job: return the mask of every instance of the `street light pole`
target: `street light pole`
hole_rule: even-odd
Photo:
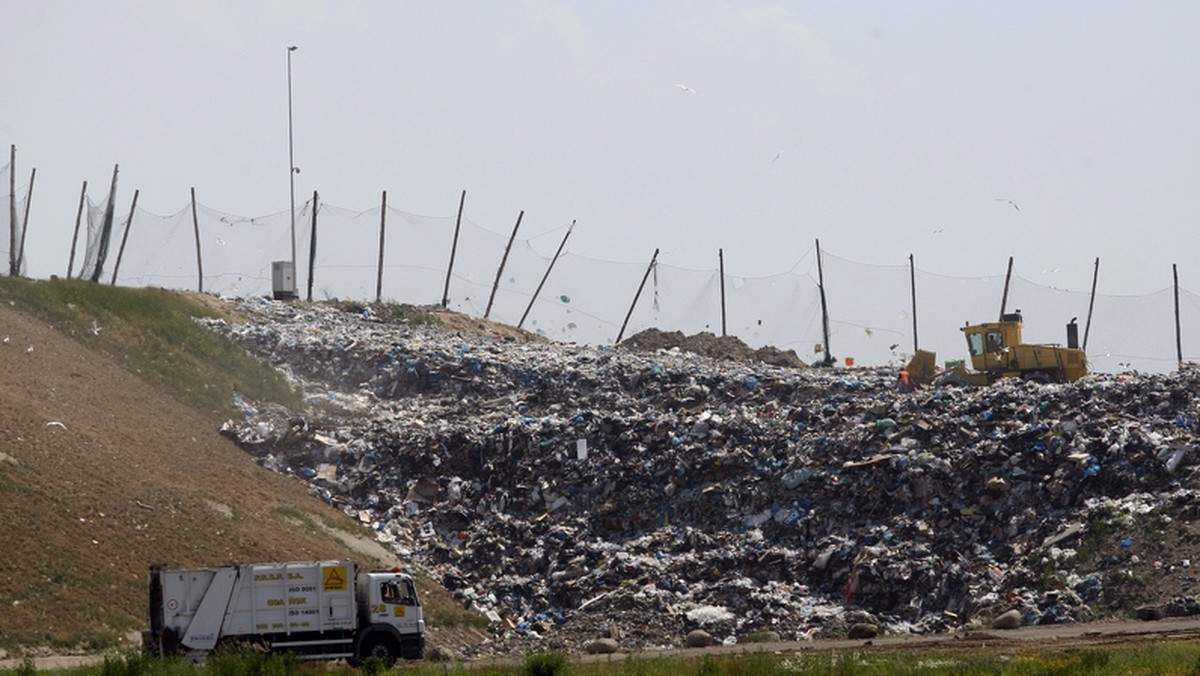
[[[291,64],[292,52],[296,50],[298,46],[288,46],[287,51],[288,112],[289,175],[290,189],[291,245],[291,256],[293,280],[295,279],[296,269],[296,238],[294,176],[298,171],[294,161],[292,110],[292,87]]]

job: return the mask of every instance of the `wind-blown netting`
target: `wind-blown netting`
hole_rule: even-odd
[[[0,267],[4,274],[9,274],[15,269],[17,274],[23,274],[26,268],[23,252],[22,241],[24,237],[26,209],[29,197],[29,185],[12,184],[12,167],[11,162],[0,166],[0,186],[4,187],[4,202],[0,209],[0,232],[8,233],[8,237],[0,238]]]
[[[885,266],[858,263],[828,253],[810,249],[788,272],[754,277],[726,272],[723,287],[719,268],[696,271],[649,261],[603,261],[572,253],[567,245],[559,258],[536,250],[529,240],[517,237],[506,255],[509,238],[464,218],[456,236],[456,217],[417,216],[391,207],[357,211],[322,204],[317,207],[315,247],[312,200],[296,212],[296,291],[299,297],[436,305],[528,329],[555,340],[588,344],[609,344],[647,329],[736,336],[752,348],[767,346],[794,350],[808,362],[822,361],[826,350],[841,364],[849,360],[860,366],[903,364],[916,348],[936,351],[941,362],[965,358],[966,348],[960,329],[965,324],[997,319],[1004,299],[1004,276],[950,277],[911,268],[907,259]],[[231,297],[268,296],[275,292],[271,263],[291,260],[292,221],[287,211],[249,219],[197,205],[163,217],[142,211],[114,215],[106,255],[101,258],[104,207],[88,201],[85,251],[72,274],[98,281],[128,286],[196,290]],[[1036,285],[1017,274],[1011,280],[1004,311],[1023,313],[1025,342],[1066,344],[1067,323],[1074,318],[1094,371],[1166,371],[1177,368],[1174,288],[1139,296],[1096,295],[1089,323],[1090,294]],[[1200,336],[1195,334],[1200,296],[1180,290],[1181,346],[1185,362],[1200,357]],[[821,278],[829,320],[828,342],[822,324]]]

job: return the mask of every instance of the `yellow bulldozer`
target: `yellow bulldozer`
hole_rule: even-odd
[[[988,385],[1004,378],[1015,378],[1046,383],[1055,382],[1072,382],[1088,374],[1088,364],[1085,352],[1078,347],[1078,330],[1074,318],[1067,326],[1067,346],[1024,343],[1022,339],[1022,317],[1019,311],[1001,315],[1000,321],[966,325],[961,327],[966,339],[972,368],[968,369],[962,361],[939,372],[936,365],[936,353],[919,349],[905,368],[909,381],[914,385]]]

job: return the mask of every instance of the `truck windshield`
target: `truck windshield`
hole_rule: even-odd
[[[389,604],[408,605],[417,605],[415,590],[411,582],[406,580],[389,580],[381,583],[380,589],[382,602]]]
[[[408,606],[412,606],[419,605],[417,601],[417,597],[413,583],[407,580],[403,580],[396,583],[401,595],[398,603]]]

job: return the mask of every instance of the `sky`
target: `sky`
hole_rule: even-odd
[[[47,277],[63,266],[83,180],[96,203],[105,198],[114,165],[120,165],[117,201],[162,215],[186,208],[191,187],[207,207],[246,217],[285,212],[291,198],[289,140],[293,141],[297,205],[318,190],[324,203],[362,211],[377,206],[385,189],[389,206],[420,215],[453,216],[465,189],[467,218],[497,233],[508,233],[522,210],[521,235],[549,255],[573,221],[569,252],[602,260],[645,262],[660,248],[660,263],[712,270],[722,249],[727,270],[747,276],[789,271],[820,241],[822,249],[849,260],[903,266],[911,253],[921,270],[948,275],[1002,275],[1011,256],[1016,274],[1038,284],[1087,292],[1100,258],[1099,292],[1130,296],[1169,288],[1175,263],[1184,287],[1200,291],[1196,237],[1200,179],[1200,4],[1190,0],[1137,2],[1016,0],[1008,2],[768,2],[727,0],[371,2],[360,0],[113,1],[7,0],[0,12],[0,148],[16,145],[18,194],[36,167],[27,243],[30,276]]]

